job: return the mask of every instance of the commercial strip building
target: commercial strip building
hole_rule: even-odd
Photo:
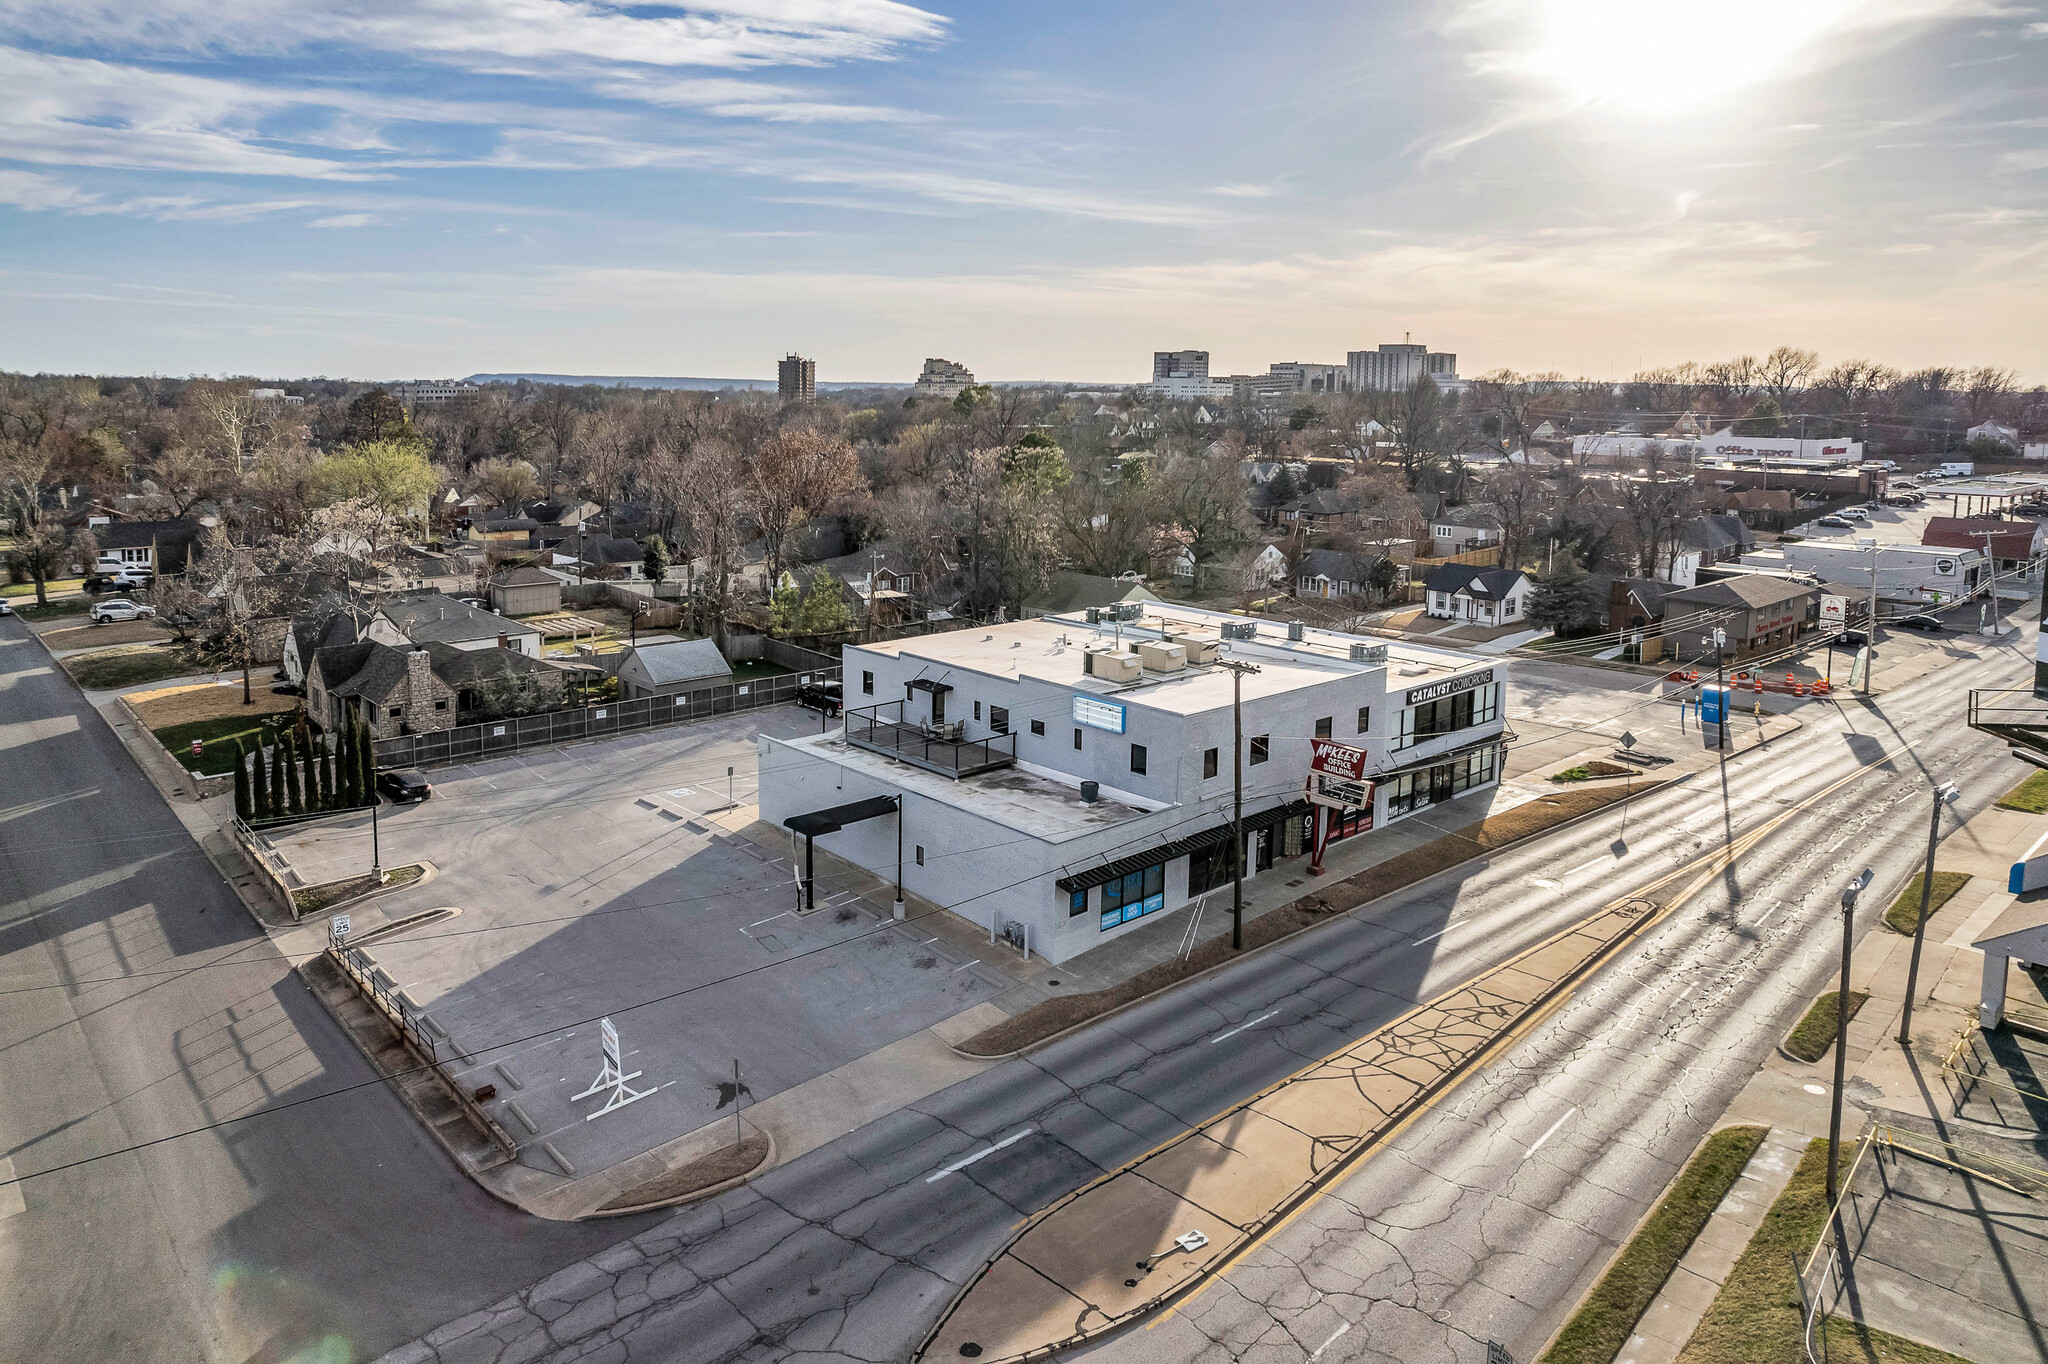
[[[844,648],[844,728],[793,741],[761,737],[761,818],[815,837],[817,846],[888,881],[901,869],[904,890],[1062,961],[1153,915],[1173,911],[1231,881],[1233,683],[1241,685],[1246,876],[1500,780],[1505,663],[1495,658],[1156,603],[1129,603],[1120,608]],[[1223,662],[1259,668],[1236,679]]]
[[[1810,576],[1811,581],[1843,584],[1864,595],[1871,591],[1874,570],[1877,596],[1881,602],[1918,609],[1952,603],[1971,594],[1988,579],[1990,568],[1984,554],[1979,550],[1894,544],[1868,545],[1802,541],[1781,542],[1772,548],[1742,555],[1740,563],[1750,568]]]

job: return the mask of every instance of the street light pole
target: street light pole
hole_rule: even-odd
[[[902,921],[906,916],[903,889],[903,856],[905,797],[900,794],[895,798],[897,810],[896,851],[896,871],[893,918]]]
[[[1864,666],[1861,691],[1866,697],[1874,692],[1875,649],[1878,619],[1879,565],[1879,544],[1875,537],[1859,537],[1859,543],[1871,550],[1870,586],[1867,640],[1864,650]]]
[[[1243,740],[1241,714],[1241,681],[1244,674],[1262,671],[1256,665],[1226,659],[1220,664],[1231,671],[1233,678],[1233,856],[1232,864],[1233,892],[1232,949],[1242,949],[1242,888],[1244,865],[1244,841],[1242,815]]]
[[[383,879],[380,846],[378,831],[378,809],[381,801],[374,789],[371,793],[372,799],[373,865],[372,877],[380,885]]]
[[[1901,1047],[1910,1047],[1910,1021],[1925,928],[1930,908],[1932,883],[1942,806],[1958,799],[1959,791],[1953,782],[1944,782],[1934,788],[1920,902],[1909,965],[1909,973],[1900,1027],[1897,1040]]]
[[[1718,699],[1717,750],[1726,750],[1727,726],[1726,721],[1731,699],[1724,681],[1724,665],[1726,634],[1724,629],[1716,628],[1714,632],[1714,640],[1716,655],[1716,680]]]
[[[1853,938],[1853,916],[1859,894],[1875,874],[1867,868],[1843,889],[1840,897],[1843,929],[1840,983],[1837,998],[1837,1035],[1835,1041],[1835,1063],[1829,1132],[1828,1161],[1825,1184],[1827,1201],[1831,1210],[1838,1199],[1839,1148],[1842,1114],[1842,1092],[1846,1077],[1845,1054]]]

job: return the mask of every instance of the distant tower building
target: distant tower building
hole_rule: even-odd
[[[956,397],[966,388],[975,385],[974,374],[962,364],[939,358],[926,358],[922,372],[912,386],[914,395],[948,398]]]
[[[1349,385],[1353,391],[1399,391],[1411,387],[1417,379],[1426,375],[1441,384],[1453,386],[1457,382],[1455,353],[1429,353],[1424,345],[1404,342],[1399,344],[1382,344],[1374,351],[1349,352],[1347,356]]]
[[[1205,382],[1209,379],[1209,353],[1200,349],[1168,352],[1154,352],[1153,384],[1163,384],[1172,379],[1180,379]]]
[[[815,361],[791,352],[778,365],[778,395],[784,401],[814,401],[816,396]]]

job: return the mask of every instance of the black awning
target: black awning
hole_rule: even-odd
[[[839,831],[846,825],[896,812],[898,799],[891,797],[874,797],[863,800],[789,817],[784,822],[786,827],[807,837],[817,837]]]
[[[1219,825],[1138,853],[1131,854],[1099,866],[1056,879],[1057,888],[1069,892],[1084,890],[1105,884],[1131,872],[1166,862],[1204,848],[1229,842],[1233,822],[1226,820]],[[1308,814],[1313,807],[1307,800],[1297,800],[1245,816],[1242,825],[1248,831],[1264,829]]]
[[[937,694],[947,693],[954,689],[951,685],[930,679],[919,678],[911,680],[907,685],[909,690],[921,690]]]
[[[1424,771],[1478,751],[1516,741],[1517,737],[1512,730],[1504,727],[1500,732],[1456,746],[1443,752],[1389,770],[1364,774],[1366,779],[1375,782],[1384,782],[1411,773]]]

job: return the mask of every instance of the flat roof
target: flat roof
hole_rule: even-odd
[[[843,730],[784,741],[792,747],[900,789],[976,815],[1046,842],[1059,843],[1174,806],[1165,803],[1149,809],[1104,796],[1092,803],[1080,799],[1079,777],[1056,779],[1020,765],[984,772],[956,780],[858,747],[846,741]]]
[[[1218,640],[1221,624],[1251,624],[1259,631],[1255,640],[1221,640],[1221,656],[1254,664],[1262,671],[1243,677],[1243,697],[1250,701],[1353,675],[1384,671],[1387,692],[1412,687],[1477,668],[1501,666],[1503,659],[1416,643],[1305,627],[1301,641],[1288,641],[1285,623],[1165,603],[1144,603],[1141,619],[1088,625],[1082,615],[1056,616],[849,647],[863,651],[1008,680],[1032,679],[1070,690],[1115,695],[1128,703],[1178,714],[1197,714],[1232,704],[1232,672],[1216,665],[1192,665],[1180,673],[1143,673],[1139,682],[1122,684],[1082,671],[1089,646],[1158,639],[1165,633]],[[1353,662],[1349,655],[1354,643],[1386,647],[1386,663]]]

